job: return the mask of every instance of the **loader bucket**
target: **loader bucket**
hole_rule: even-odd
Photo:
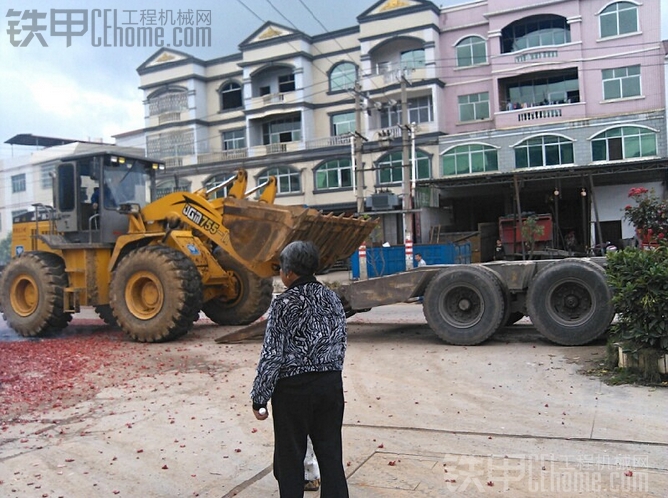
[[[271,261],[277,261],[282,249],[292,241],[301,240],[311,241],[320,249],[321,270],[329,267],[338,260],[351,256],[376,226],[377,220],[366,220],[329,214],[323,215],[316,210],[297,206],[283,206],[227,197],[223,204],[223,224],[229,229],[231,243],[237,253],[253,264]]]

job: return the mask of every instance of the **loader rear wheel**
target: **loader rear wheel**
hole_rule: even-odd
[[[116,319],[113,314],[113,310],[111,309],[110,305],[99,305],[94,307],[96,314],[108,325],[113,327],[117,327],[118,323]]]
[[[21,335],[27,337],[39,336],[65,328],[73,316],[64,310],[64,290],[68,284],[64,263],[61,258],[54,254],[45,252],[28,252],[11,261],[5,269],[0,280],[0,307],[9,326]]]
[[[562,345],[581,345],[589,343],[604,333],[614,317],[614,307],[612,303],[612,292],[607,283],[604,271],[600,266],[584,260],[566,259],[551,264],[537,274],[530,284],[527,295],[527,307],[532,323],[541,334],[553,342]]]
[[[150,246],[137,249],[123,258],[113,273],[110,288],[110,304],[115,318],[122,329],[133,339],[140,342],[163,342],[177,338],[187,333],[198,318],[202,303],[202,286],[201,277],[194,263],[181,252],[166,246]]]
[[[481,266],[468,266],[458,265],[441,270],[431,281],[425,290],[423,310],[427,321],[438,337],[451,344],[460,345],[475,345],[484,341],[500,328],[506,318],[507,300],[500,279],[493,271]]]
[[[214,254],[221,267],[227,271],[233,273],[235,289],[235,295],[232,299],[220,297],[212,299],[204,304],[203,311],[212,321],[220,325],[245,325],[253,322],[264,314],[271,304],[273,285],[272,278],[262,278],[256,275],[235,260],[221,249],[217,249]]]

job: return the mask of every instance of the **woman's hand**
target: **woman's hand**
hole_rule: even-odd
[[[253,410],[253,413],[256,419],[261,421],[267,419],[269,415],[267,409],[265,408],[261,408],[258,410]]]

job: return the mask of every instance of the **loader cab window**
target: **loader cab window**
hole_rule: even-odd
[[[74,211],[76,201],[75,196],[76,190],[75,171],[75,167],[73,163],[67,163],[59,166],[58,173],[58,205],[61,212]]]
[[[142,208],[151,201],[151,184],[150,165],[144,162],[127,159],[122,160],[120,158],[116,161],[112,161],[104,167],[104,171],[101,190],[102,190],[102,204],[105,209],[110,209],[115,210],[119,205],[128,203],[139,204]]]

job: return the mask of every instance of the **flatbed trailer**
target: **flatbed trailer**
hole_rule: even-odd
[[[375,307],[422,298],[424,313],[428,323],[440,339],[448,343],[458,345],[473,345],[481,343],[501,328],[516,322],[524,316],[529,316],[533,324],[540,333],[553,342],[563,345],[581,345],[591,342],[605,332],[613,318],[612,291],[608,285],[604,269],[605,257],[526,261],[503,261],[475,264],[433,265],[383,277],[357,281],[339,288],[338,292],[350,313],[366,311]]]

